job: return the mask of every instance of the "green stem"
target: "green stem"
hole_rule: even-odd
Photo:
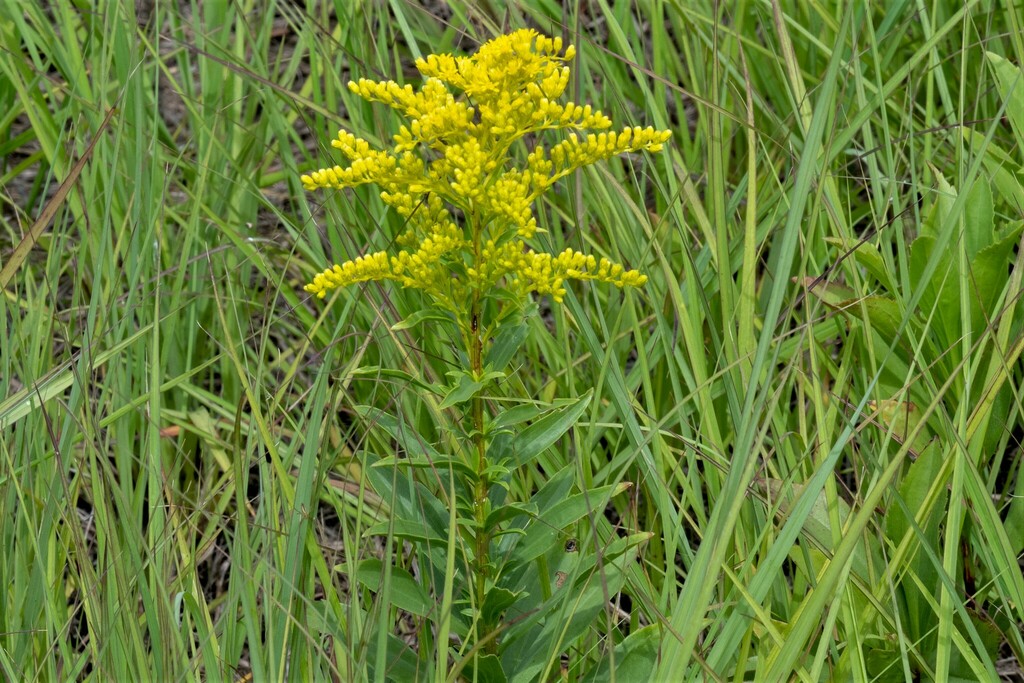
[[[489,484],[487,473],[487,448],[484,419],[484,399],[476,394],[471,400],[472,442],[475,453],[477,478],[474,495],[474,509],[476,526],[475,543],[475,586],[477,609],[482,610],[486,594],[486,583],[489,572],[489,547],[491,535],[486,527]],[[483,351],[484,335],[482,329],[480,291],[474,288],[471,302],[468,347],[471,372],[476,380],[483,376]],[[479,263],[482,234],[478,222],[473,220],[473,233],[474,263]],[[497,641],[493,638],[485,642],[484,651],[490,654],[497,652]],[[484,628],[490,629],[491,624],[483,624]],[[477,637],[488,635],[484,632]]]

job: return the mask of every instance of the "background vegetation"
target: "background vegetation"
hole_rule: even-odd
[[[371,191],[307,196],[297,174],[333,158],[326,142],[340,126],[385,138],[394,123],[345,89],[349,77],[413,77],[412,60],[431,52],[466,51],[508,29],[531,25],[579,47],[571,98],[601,106],[618,123],[673,129],[671,150],[588,169],[538,209],[550,251],[570,246],[623,260],[651,275],[640,294],[580,286],[538,321],[508,380],[509,394],[546,400],[594,394],[576,427],[510,483],[513,496],[527,497],[568,464],[583,491],[623,483],[608,503],[553,534],[566,554],[644,532],[651,535],[589,613],[567,596],[562,630],[527,646],[544,665],[523,679],[610,680],[1024,680],[1024,471],[1021,454],[1021,236],[1024,198],[1024,30],[1019,2],[595,2],[109,1],[0,2],[0,586],[0,675],[9,680],[424,679],[472,654],[434,642],[448,618],[432,600],[442,590],[387,525],[392,504],[372,483],[368,461],[395,452],[394,429],[362,406],[373,406],[429,435],[431,424],[412,376],[429,383],[445,376],[452,342],[392,328],[422,303],[416,294],[373,285],[341,294],[327,307],[300,290],[323,265],[386,246],[400,226]]]

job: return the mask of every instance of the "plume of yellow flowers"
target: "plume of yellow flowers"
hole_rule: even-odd
[[[565,280],[595,280],[620,286],[642,286],[647,278],[638,271],[568,249],[558,255],[536,252],[526,244],[538,230],[531,206],[554,183],[581,167],[624,153],[660,150],[671,132],[637,127],[611,131],[612,121],[591,106],[559,101],[567,85],[575,48],[531,30],[520,30],[485,43],[473,56],[432,55],[415,63],[425,82],[418,90],[409,85],[362,79],[348,83],[349,90],[367,100],[384,103],[408,119],[394,136],[394,149],[376,150],[367,142],[342,129],[331,143],[350,161],[347,167],[324,168],[300,177],[306,189],[351,187],[367,183],[378,184],[383,201],[407,220],[407,231],[398,238],[399,253],[374,252],[320,272],[304,290],[323,298],[328,290],[370,280],[387,280],[422,290],[461,319],[470,300],[476,306],[486,293],[501,288],[523,301],[533,292],[563,301]],[[530,142],[524,167],[517,167],[513,144]],[[567,131],[561,140],[549,147],[544,145],[544,131]]]

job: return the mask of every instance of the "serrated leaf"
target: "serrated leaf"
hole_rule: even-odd
[[[383,597],[395,606],[412,614],[425,617],[432,613],[435,607],[434,603],[423,589],[408,571],[399,567],[390,567],[391,574],[388,594]],[[359,561],[355,574],[357,580],[371,590],[375,592],[380,592],[384,576],[384,569],[382,561],[375,558]]]

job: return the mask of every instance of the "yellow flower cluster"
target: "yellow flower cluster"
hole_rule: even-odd
[[[415,63],[425,80],[421,88],[363,79],[349,83],[349,90],[367,100],[384,103],[409,120],[396,133],[392,150],[379,150],[345,130],[331,143],[349,160],[349,165],[321,169],[300,178],[307,189],[351,187],[371,182],[380,185],[382,200],[407,220],[408,230],[397,239],[402,250],[392,257],[382,251],[337,265],[317,275],[305,290],[322,298],[331,289],[369,280],[393,280],[406,287],[420,288],[459,316],[468,299],[502,286],[523,297],[535,292],[562,301],[565,280],[597,280],[621,287],[642,285],[647,277],[620,265],[569,250],[557,255],[535,252],[525,243],[538,231],[532,205],[552,184],[583,166],[626,153],[661,150],[671,133],[640,127],[608,132],[612,121],[589,105],[558,101],[567,87],[574,48],[531,30],[520,30],[485,43],[473,56],[432,55]],[[531,135],[531,148],[523,167],[516,167],[512,145]],[[541,133],[566,130],[566,138],[547,148]]]

